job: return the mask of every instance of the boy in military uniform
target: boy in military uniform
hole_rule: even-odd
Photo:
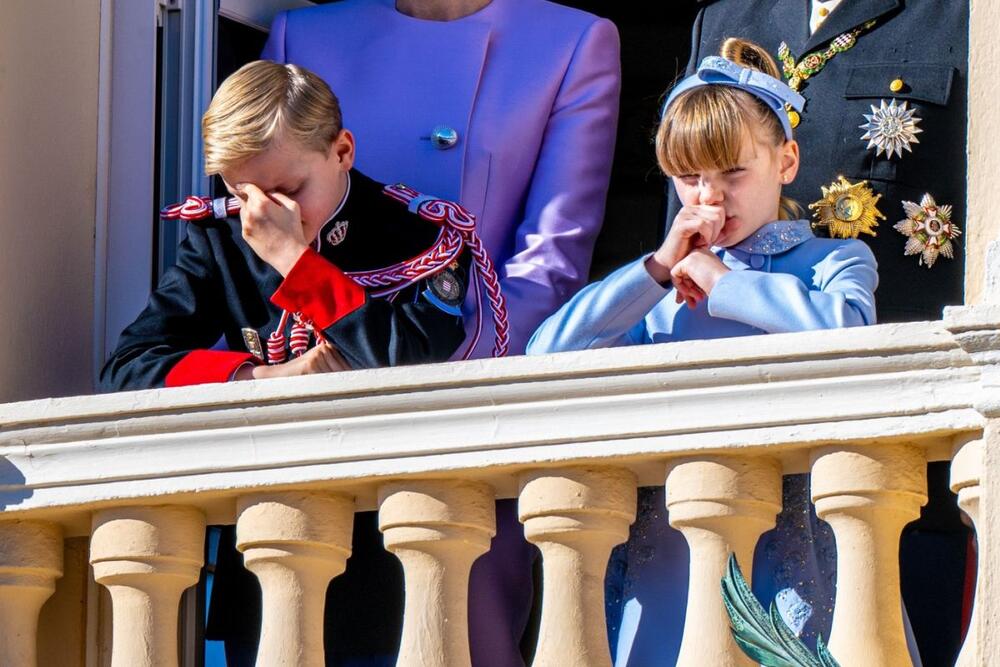
[[[324,81],[299,66],[257,61],[244,66],[221,85],[202,120],[206,173],[220,174],[233,198],[211,201],[193,196],[183,205],[165,208],[166,215],[191,221],[175,266],[168,270],[140,316],[124,331],[100,378],[106,391],[219,382],[448,360],[466,338],[461,309],[473,261],[488,294],[497,281],[474,232],[474,219],[459,205],[425,196],[401,185],[383,186],[352,168],[356,149],[351,133],[342,127],[339,103]],[[402,583],[398,561],[383,550],[373,513],[355,520],[354,559],[330,589],[332,596],[352,599],[350,619],[329,604],[327,620],[328,655],[349,657],[391,652],[398,639]],[[253,664],[260,624],[260,590],[253,576],[242,566],[231,525],[220,536],[207,636],[225,640],[228,665]],[[503,311],[502,295],[492,294],[495,316]],[[229,349],[212,349],[221,336]]]
[[[234,199],[213,202],[215,216],[181,207],[180,217],[191,220],[175,266],[169,269],[138,319],[124,331],[100,378],[106,391],[260,378],[447,360],[465,339],[460,306],[465,293],[469,253],[453,245],[442,247],[442,226],[412,211],[407,199],[429,200],[403,187],[385,188],[352,168],[355,150],[352,134],[342,127],[338,100],[320,78],[297,66],[258,61],[244,66],[221,85],[202,120],[206,174],[220,174]],[[403,271],[378,273],[426,253],[436,248],[420,279],[406,281]],[[223,336],[229,350],[210,349]],[[366,288],[364,279],[376,283],[397,282]],[[457,204],[430,200],[459,211]],[[392,290],[384,299],[375,295]]]

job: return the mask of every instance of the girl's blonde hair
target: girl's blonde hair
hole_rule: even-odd
[[[786,140],[784,128],[773,110],[752,94],[734,87],[722,85],[702,85],[681,94],[665,110],[655,137],[656,156],[660,167],[667,176],[677,176],[705,170],[728,170],[738,165],[743,142],[749,137],[773,146],[782,146]],[[780,80],[781,75],[775,62],[763,48],[746,40],[730,38],[723,43],[720,56],[743,67],[758,70]],[[779,203],[779,219],[796,219],[801,217],[801,207],[793,200],[781,196]]]
[[[277,138],[289,140],[304,149],[328,153],[331,145],[342,129],[342,118],[338,100],[325,82],[312,72],[296,65],[260,60],[245,65],[225,80],[218,89],[202,119],[202,134],[206,175],[214,175],[270,148]]]

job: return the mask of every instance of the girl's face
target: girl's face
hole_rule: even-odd
[[[671,177],[683,206],[705,205],[722,207],[725,212],[725,223],[714,245],[721,247],[730,247],[745,239],[764,225],[778,219],[781,188],[794,180],[799,164],[798,144],[792,139],[779,146],[773,146],[747,136],[742,143],[738,164],[730,170],[711,169]]]

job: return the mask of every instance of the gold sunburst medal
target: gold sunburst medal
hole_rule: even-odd
[[[823,198],[809,205],[815,218],[814,226],[826,226],[832,238],[857,238],[862,233],[876,236],[875,228],[879,224],[878,219],[886,219],[876,206],[882,195],[874,193],[866,181],[851,184],[844,176],[839,176],[837,181],[822,187]]]

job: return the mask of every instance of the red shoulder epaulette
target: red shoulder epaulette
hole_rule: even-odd
[[[186,198],[184,202],[167,206],[161,209],[160,214],[161,218],[166,220],[179,219],[187,221],[196,221],[213,217],[217,219],[224,219],[239,212],[239,200],[235,197],[220,197],[215,199],[191,195]]]

